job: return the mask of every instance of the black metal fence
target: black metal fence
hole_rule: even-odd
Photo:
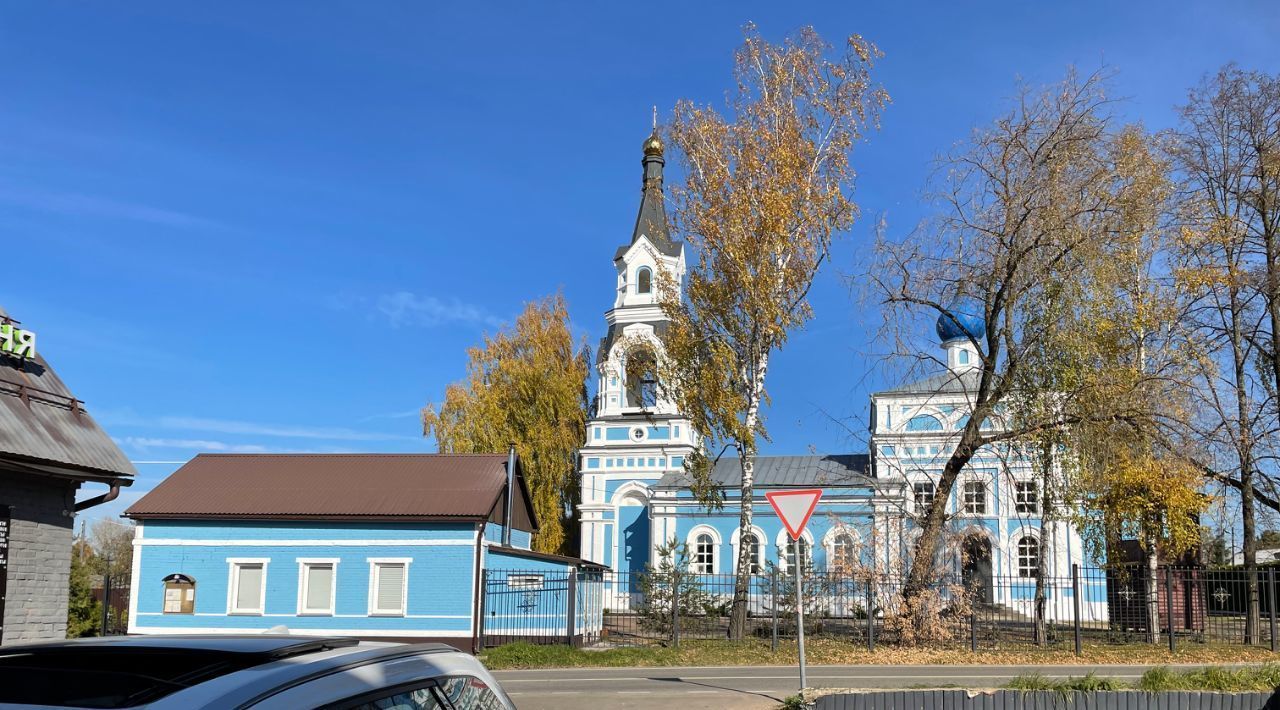
[[[923,590],[908,594],[903,576],[880,574],[864,576],[807,572],[802,582],[806,636],[833,638],[864,645],[913,645],[981,649],[1016,648],[1081,648],[1085,644],[1160,644],[1175,649],[1181,644],[1263,645],[1277,651],[1277,595],[1280,585],[1276,569],[1262,569],[1252,578],[1243,571],[1190,568],[1128,566],[1109,568],[1075,568],[1065,577],[945,575]],[[796,637],[796,599],[794,578],[777,572],[749,577],[743,634],[730,633],[735,576],[669,570],[640,573],[515,571],[493,570],[485,572],[481,635],[487,647],[515,640],[585,646],[667,644],[694,639],[758,639],[772,643]],[[1249,614],[1251,597],[1257,612]]]

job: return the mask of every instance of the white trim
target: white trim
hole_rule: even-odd
[[[405,617],[407,613],[407,603],[408,599],[407,590],[410,564],[414,562],[412,558],[393,558],[371,557],[366,559],[369,565],[368,616],[373,617]],[[401,607],[399,611],[381,610],[376,608],[376,595],[379,576],[378,571],[379,565],[402,565],[404,569],[401,594]]]
[[[472,539],[408,539],[403,540],[369,539],[337,539],[325,540],[309,539],[287,540],[261,539],[160,539],[141,539],[134,542],[135,546],[169,546],[268,547],[307,547],[360,546],[398,546],[409,547],[432,546],[470,546],[475,544],[473,535]]]
[[[470,619],[469,615],[462,614],[450,615],[416,614],[408,614],[403,617],[393,617],[397,618],[428,619]],[[263,614],[260,618],[280,618],[284,619],[297,618],[298,614]],[[332,618],[345,618],[366,619],[371,617],[363,614],[333,614]],[[188,616],[208,617],[227,618],[226,614],[206,612],[198,612]],[[141,612],[140,616],[152,616],[163,617],[174,615],[161,612]],[[385,617],[372,617],[376,619]]]
[[[826,558],[826,569],[831,570],[835,560],[835,552],[834,543],[838,535],[846,535],[851,539],[855,565],[861,563],[862,555],[862,537],[859,531],[853,526],[841,522],[826,531],[823,537],[822,545]],[[847,573],[848,569],[843,571]]]
[[[1026,579],[1034,579],[1034,577],[1022,577],[1020,573],[1020,552],[1018,548],[1020,541],[1024,538],[1030,538],[1036,541],[1036,554],[1038,558],[1041,553],[1041,543],[1042,539],[1040,529],[1023,524],[1008,535],[1008,568],[1011,573],[1010,577]]]
[[[131,563],[130,597],[129,602],[129,618],[127,622],[127,632],[131,634],[136,632],[135,620],[138,613],[138,603],[141,581],[141,552],[137,549],[142,541],[144,523],[140,521],[135,524],[134,538],[132,544],[134,548]]]
[[[268,566],[271,562],[270,558],[225,558],[228,565],[228,583],[227,616],[263,616],[265,612],[265,599],[267,583]],[[257,610],[240,610],[234,605],[238,597],[239,567],[243,565],[260,565],[262,569],[259,599],[259,605]]]
[[[430,638],[437,637],[448,637],[469,638],[473,633],[469,630],[432,630],[419,628],[399,630],[330,629],[297,629],[297,631],[309,635],[340,636],[375,637],[411,637],[418,636]],[[261,628],[183,628],[161,627],[137,627],[138,633],[153,635],[174,635],[198,633],[213,634],[262,634],[265,630]]]
[[[340,558],[295,558],[298,565],[298,587],[297,616],[334,616],[336,611],[336,583]],[[328,566],[332,568],[327,608],[322,610],[306,609],[306,602],[310,583],[309,568],[314,567]]]

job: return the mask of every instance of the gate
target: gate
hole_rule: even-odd
[[[484,594],[481,605],[480,642],[482,647],[491,647],[514,641],[524,641],[542,644],[590,645],[600,641],[603,609],[603,579],[599,571],[567,571],[561,570],[485,570],[482,577]]]

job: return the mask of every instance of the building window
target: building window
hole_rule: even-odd
[[[333,615],[336,586],[336,572],[337,560],[311,560],[299,559],[299,615]]]
[[[163,579],[164,591],[163,614],[194,614],[195,582],[193,578],[180,574],[171,574]]]
[[[371,565],[370,596],[369,615],[403,616],[405,612],[405,602],[407,590],[407,560],[375,560],[370,560]]]
[[[1019,577],[1034,578],[1038,576],[1039,560],[1039,541],[1033,536],[1024,536],[1017,542],[1017,567]]]
[[[958,353],[958,363],[964,365],[969,364],[969,351],[961,349]]]
[[[986,500],[986,487],[984,483],[980,481],[969,481],[964,484],[962,493],[963,497],[963,512],[967,514],[981,515],[986,513],[987,509]]]
[[[917,510],[923,511],[928,509],[932,504],[936,496],[936,486],[934,482],[930,481],[918,482],[913,485],[914,499]]]
[[[267,560],[230,560],[231,568],[229,614],[260,615],[264,613],[265,597],[265,580]]]
[[[760,539],[755,533],[750,532],[741,538],[740,545],[747,545],[747,554],[749,558],[748,567],[748,574],[757,575],[762,573],[762,554]]]
[[[626,366],[627,406],[651,409],[656,406],[658,393],[658,379],[656,358],[652,350],[646,346],[641,346],[628,353]]]
[[[782,559],[784,571],[792,570],[796,562],[796,544],[788,535],[786,544],[783,549],[783,557]],[[803,538],[799,540],[801,565],[802,569],[807,564],[810,559],[811,554],[810,543]]]
[[[647,267],[640,267],[637,272],[637,277],[636,290],[638,294],[648,294],[652,292],[652,271]]]
[[[842,531],[836,533],[831,541],[830,560],[830,571],[837,575],[846,576],[851,576],[855,569],[857,561],[856,542],[850,533]]]
[[[695,538],[692,559],[692,572],[702,574],[713,574],[715,570],[715,543],[713,537],[707,533],[700,533]]]
[[[1015,483],[1015,504],[1016,512],[1021,513],[1034,514],[1038,513],[1038,484],[1034,481],[1019,481]]]

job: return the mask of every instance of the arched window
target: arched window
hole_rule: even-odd
[[[695,537],[692,555],[692,572],[702,574],[713,574],[715,570],[715,540],[709,533],[700,533]]]
[[[1038,576],[1039,562],[1039,542],[1035,537],[1028,535],[1020,538],[1017,544],[1017,567],[1019,577],[1034,578]]]
[[[171,574],[163,579],[164,589],[163,614],[194,614],[194,604],[195,580],[187,575],[179,574]]]
[[[796,543],[789,538],[789,537],[783,549],[783,557],[782,559],[784,571],[790,571],[796,563]],[[799,539],[801,567],[805,566],[811,558],[811,553],[810,544],[805,538]]]
[[[846,531],[839,531],[831,538],[829,567],[831,572],[836,575],[850,576],[853,572],[857,563],[857,556],[856,543],[852,535]]]
[[[652,272],[650,268],[646,266],[642,266],[637,270],[636,289],[637,294],[648,294],[652,292]]]
[[[658,394],[657,362],[652,349],[642,346],[633,349],[627,354],[626,365],[627,406],[651,409],[656,406]]]
[[[762,574],[760,538],[755,534],[756,533],[750,532],[741,538],[740,545],[746,545],[749,558],[748,569],[750,575]]]
[[[906,428],[907,431],[939,431],[943,430],[943,426],[940,420],[936,417],[925,414],[921,414],[911,418],[907,423]]]

